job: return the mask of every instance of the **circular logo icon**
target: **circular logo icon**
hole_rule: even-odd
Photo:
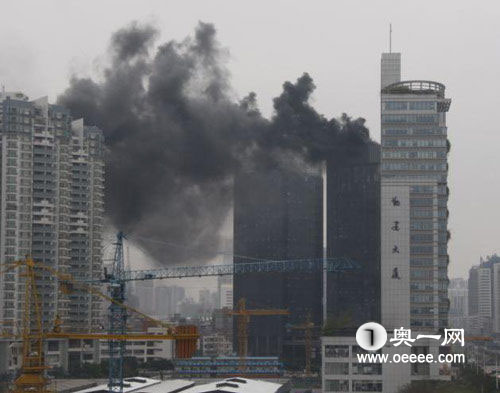
[[[366,350],[374,351],[379,349],[383,347],[387,340],[387,333],[384,327],[377,323],[373,322],[369,322],[364,324],[359,327],[356,333],[356,341],[360,347]]]

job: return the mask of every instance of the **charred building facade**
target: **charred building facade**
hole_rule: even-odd
[[[319,171],[309,174],[278,170],[270,172],[240,175],[235,181],[234,210],[234,263],[249,262],[244,257],[263,259],[286,259],[321,258],[323,254],[323,210],[326,205],[327,233],[326,244],[328,257],[346,257],[356,262],[361,269],[343,273],[329,273],[327,277],[327,317],[335,320],[344,319],[350,329],[367,321],[380,320],[380,183],[379,173],[380,147],[375,141],[351,146],[345,150],[345,154],[332,156],[327,163],[327,183],[326,204],[323,203],[323,179]],[[248,353],[252,356],[282,356],[283,361],[289,366],[303,367],[305,355],[305,331],[298,327],[310,320],[316,327],[312,332],[313,350],[312,359],[319,359],[319,336],[323,322],[323,278],[320,272],[310,274],[285,272],[234,276],[234,303],[245,297],[248,308],[287,309],[291,312],[288,317],[278,316],[251,317],[248,332]]]
[[[327,318],[338,328],[345,328],[350,331],[369,321],[380,321],[380,156],[380,145],[375,142],[350,147],[344,154],[331,157],[327,163],[327,257],[344,257],[354,260],[360,268],[351,272],[327,273]]]
[[[240,175],[235,181],[234,210],[234,264],[248,262],[243,256],[260,259],[286,259],[321,258],[322,252],[322,181],[320,173],[300,174],[296,172],[281,170],[273,170],[265,173],[248,173]],[[296,273],[276,273],[236,275],[234,279],[234,299],[235,305],[241,297],[246,299],[247,308],[286,309],[290,311],[290,316],[274,316],[252,317],[248,329],[248,352],[250,356],[260,356],[279,355],[285,358],[303,358],[304,352],[303,343],[294,339],[298,332],[286,327],[303,324],[308,316],[315,325],[321,325],[322,312],[321,293],[321,272],[315,272],[310,274]]]

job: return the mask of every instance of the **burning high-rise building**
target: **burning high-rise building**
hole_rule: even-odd
[[[322,206],[321,177],[318,173],[306,174],[283,170],[273,170],[268,172],[243,174],[236,179],[234,198],[234,263],[243,263],[249,261],[241,256],[249,256],[254,258],[282,260],[287,259],[320,258],[322,254],[322,243],[321,228]],[[249,338],[248,347],[249,354],[254,356],[277,355],[290,355],[299,350],[291,337],[292,333],[287,336],[286,325],[304,323],[307,316],[317,325],[321,324],[321,272],[307,273],[280,273],[235,275],[234,280],[234,302],[245,297],[248,308],[275,308],[288,309],[290,313],[289,317],[277,316],[253,317],[250,322],[248,334]],[[303,344],[300,348],[303,357]]]
[[[327,162],[327,222],[326,229],[328,257],[346,257],[357,263],[358,269],[350,272],[328,273],[326,293],[327,293],[327,324],[331,323],[348,334],[367,321],[380,321],[380,146],[376,141],[347,149],[343,154],[332,156]]]

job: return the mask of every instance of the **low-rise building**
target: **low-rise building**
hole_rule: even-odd
[[[231,340],[223,334],[215,333],[216,334],[206,335],[201,337],[201,347],[203,356],[209,357],[228,356],[232,355],[233,349],[233,344]]]
[[[248,357],[244,359],[237,357],[220,357],[216,358],[202,357],[195,357],[190,359],[176,359],[174,362],[175,369],[174,374],[179,377],[184,378],[227,378],[240,376],[242,372],[241,369],[243,363],[245,367],[245,375],[255,378],[274,378],[283,376],[283,365],[277,357]]]
[[[387,343],[379,351],[366,351],[359,347],[354,336],[321,337],[322,355],[322,392],[374,392],[395,393],[403,386],[413,381],[424,380],[450,380],[450,366],[445,363],[396,363],[391,360],[395,354],[432,354],[434,359],[437,359],[440,352],[439,342],[435,342],[428,339],[420,339],[418,345],[414,344],[410,347],[405,345],[395,346],[390,343],[390,339],[395,336],[389,333]],[[357,355],[374,354],[389,355],[386,363],[361,361]]]
[[[229,393],[288,393],[290,389],[288,382],[285,384],[265,381],[255,380],[237,377],[228,379],[199,384],[188,380],[179,380],[181,379],[163,381],[154,379],[139,377],[125,378],[123,392],[126,393],[138,392],[145,393],[175,393],[179,392],[192,393],[218,393],[222,392]],[[108,386],[104,384],[81,390],[72,390],[76,393],[99,393],[108,391]]]

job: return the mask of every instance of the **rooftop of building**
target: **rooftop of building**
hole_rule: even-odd
[[[226,379],[202,384],[196,384],[192,381],[179,379],[162,381],[155,379],[138,377],[126,378],[124,381],[125,385],[123,391],[125,393],[139,392],[142,393],[172,393],[176,392],[195,393],[210,393],[215,392],[240,393],[274,393],[279,391],[284,385],[279,383],[236,377]],[[108,385],[104,384],[77,391],[79,393],[108,393]]]
[[[185,380],[177,380],[179,379],[164,381],[156,379],[141,377],[125,378],[124,381],[123,393],[129,393],[139,391],[142,393],[170,393],[182,391],[194,386],[194,382]],[[81,390],[75,391],[79,393],[108,393],[108,386],[106,382],[105,384],[95,386]]]
[[[187,393],[209,393],[216,392],[239,393],[237,392],[246,393],[274,393],[279,391],[282,386],[283,385],[271,382],[249,379],[239,377],[229,378],[224,380],[200,385],[196,385],[184,391]]]
[[[391,84],[383,88],[382,91],[383,94],[407,94],[430,95],[436,95],[441,98],[445,98],[445,85],[441,83],[433,81],[423,80],[409,80],[407,81],[402,81]]]
[[[0,101],[2,101],[8,98],[16,100],[27,101],[29,100],[28,96],[27,96],[23,93],[19,91],[5,91],[3,88],[0,92]]]

